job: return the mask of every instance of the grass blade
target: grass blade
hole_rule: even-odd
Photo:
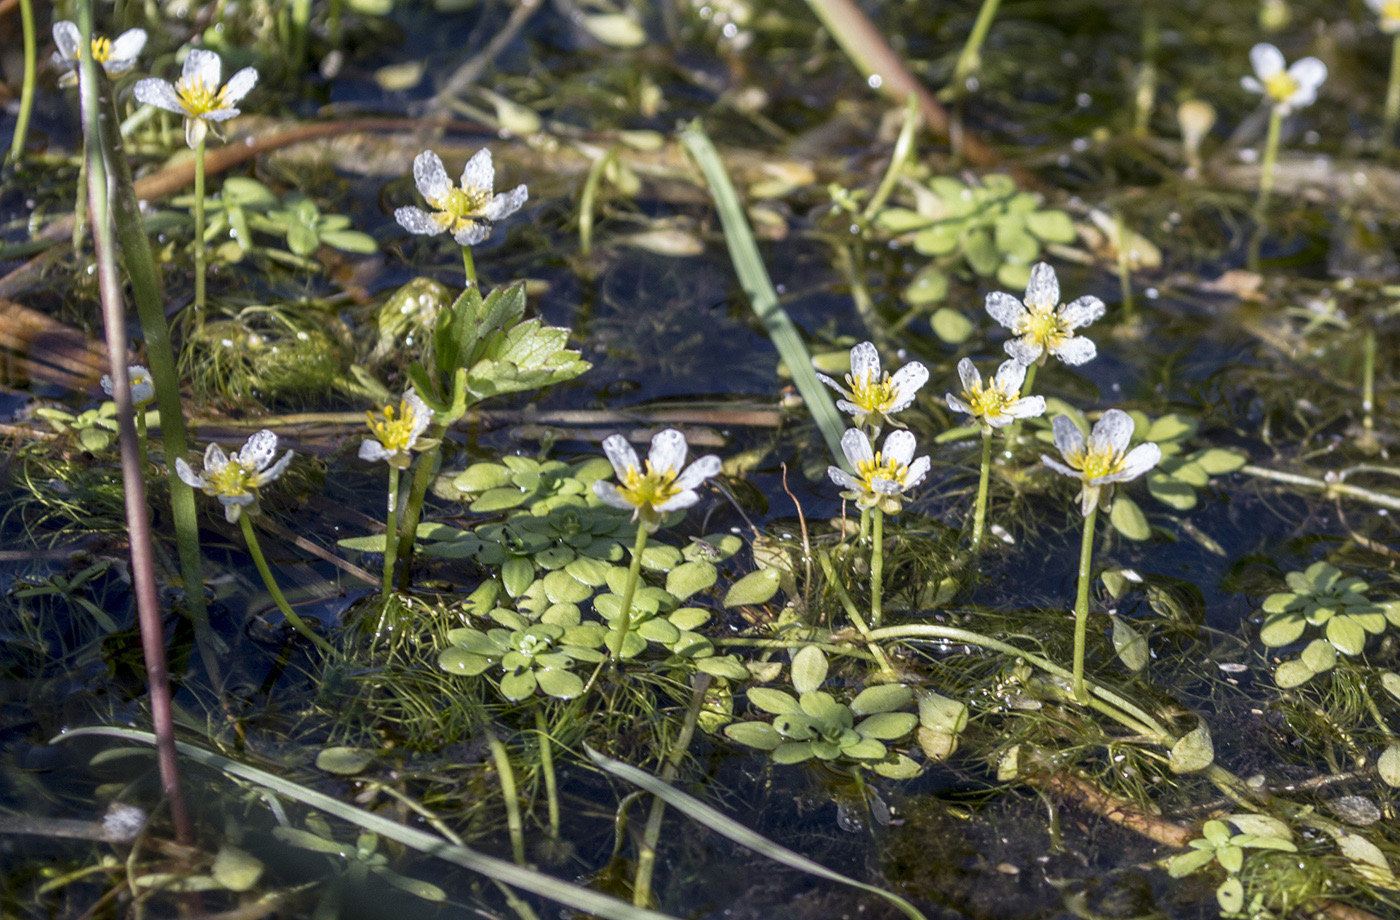
[[[818,877],[837,882],[877,895],[891,903],[912,920],[926,920],[923,914],[907,901],[892,892],[852,879],[771,841],[713,808],[704,804],[646,772],[601,754],[585,745],[586,753],[600,768],[644,789],[703,826],[767,858]]]

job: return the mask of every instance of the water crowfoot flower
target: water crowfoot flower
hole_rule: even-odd
[[[886,439],[881,452],[875,452],[867,435],[859,428],[851,428],[842,436],[841,445],[846,458],[855,471],[855,475],[837,466],[828,466],[828,475],[834,483],[846,489],[841,496],[854,501],[861,510],[872,508],[890,514],[898,513],[902,507],[902,496],[924,480],[931,463],[928,455],[913,459],[916,442],[915,435],[905,430],[892,432]]]
[[[180,79],[174,84],[159,78],[144,78],[136,83],[133,92],[138,101],[164,109],[185,117],[186,141],[191,148],[196,148],[204,139],[211,123],[219,123],[235,117],[241,112],[235,105],[257,84],[258,72],[250,66],[239,70],[221,87],[221,60],[216,53],[202,49],[191,49],[186,56]]]
[[[115,41],[102,36],[92,36],[91,49],[94,61],[102,67],[108,76],[114,78],[128,71],[135,63],[147,40],[147,33],[138,27],[123,32]],[[70,21],[58,21],[53,24],[52,33],[57,49],[52,58],[54,65],[60,69],[59,85],[65,87],[76,85],[78,81],[77,69],[81,48],[81,34],[76,24]]]
[[[838,409],[851,414],[857,428],[866,428],[868,421],[873,435],[878,435],[881,425],[895,413],[907,408],[912,402],[916,393],[928,379],[929,373],[925,366],[917,362],[908,363],[892,376],[882,372],[879,353],[872,342],[861,342],[850,350],[850,372],[844,377],[849,389],[824,374],[815,374],[818,380],[840,393],[843,398],[837,402]]]
[[[131,400],[134,406],[139,408],[148,404],[153,401],[155,397],[153,379],[146,367],[138,365],[128,366],[128,378]],[[111,376],[104,374],[101,378],[100,383],[103,390],[108,396],[114,396],[113,382]]]
[[[427,449],[435,443],[420,437],[433,419],[433,412],[413,389],[409,389],[397,407],[388,405],[378,412],[367,412],[367,427],[375,437],[364,439],[359,450],[360,459],[374,462],[383,460],[396,469],[405,469],[411,464],[411,451]]]
[[[1258,43],[1250,50],[1250,58],[1255,74],[1241,78],[1241,84],[1246,90],[1262,94],[1280,115],[1288,115],[1293,108],[1311,105],[1316,99],[1318,89],[1328,76],[1326,66],[1316,57],[1303,58],[1286,69],[1283,54],[1276,46],[1268,43]]]
[[[1400,34],[1400,0],[1366,0],[1366,5],[1377,17],[1377,25],[1381,32],[1391,35]]]
[[[1105,307],[1100,299],[1091,295],[1083,296],[1068,304],[1061,305],[1058,281],[1052,267],[1046,263],[1039,263],[1033,268],[1023,303],[1004,291],[987,294],[986,310],[996,321],[1010,330],[1017,338],[1010,339],[1003,345],[1008,355],[1024,365],[1043,365],[1052,354],[1068,365],[1081,365],[1096,357],[1096,347],[1091,340],[1076,334],[1077,330],[1092,323],[1104,315]]]
[[[1116,484],[1136,478],[1154,467],[1161,460],[1161,451],[1157,444],[1145,443],[1127,452],[1135,424],[1127,413],[1117,409],[1109,409],[1093,427],[1087,443],[1079,429],[1069,417],[1061,415],[1053,420],[1054,439],[1064,463],[1042,454],[1042,461],[1055,471],[1081,480],[1080,506],[1084,521],[1078,576],[1073,673],[1074,696],[1083,704],[1089,699],[1083,676],[1087,630],[1089,584],[1092,578],[1092,547],[1096,517],[1100,506],[1107,507]]]
[[[258,513],[257,490],[280,477],[290,463],[294,453],[289,449],[280,460],[276,460],[277,437],[274,432],[264,429],[253,434],[237,454],[227,456],[217,444],[211,443],[205,451],[203,472],[196,473],[184,458],[175,459],[176,473],[187,484],[217,498],[224,506],[226,518],[230,523],[238,522],[242,514],[252,515]]]
[[[424,151],[415,158],[413,171],[417,188],[431,208],[431,212],[412,206],[395,209],[395,219],[403,228],[414,234],[431,235],[449,231],[457,243],[466,248],[488,238],[492,224],[516,212],[528,199],[528,189],[523,183],[510,191],[493,195],[494,167],[489,149],[481,149],[466,163],[459,186],[452,183],[440,158],[432,151]]]

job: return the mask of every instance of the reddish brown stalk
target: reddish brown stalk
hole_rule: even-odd
[[[118,418],[122,473],[130,546],[132,576],[148,682],[159,769],[163,789],[169,801],[176,838],[183,845],[194,841],[188,810],[182,793],[175,744],[173,715],[161,615],[154,570],[151,532],[144,481],[144,471],[140,468],[135,423],[125,356],[127,339],[124,306],[117,272],[114,233],[109,205],[110,191],[100,121],[104,114],[98,104],[97,71],[83,42],[82,106],[86,139],[89,212],[94,242],[100,299],[102,307],[112,383]],[[80,15],[90,25],[90,8],[83,8]]]

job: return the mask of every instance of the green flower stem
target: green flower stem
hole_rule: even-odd
[[[36,80],[37,45],[35,21],[32,0],[19,0],[22,26],[24,60],[23,81],[21,91],[20,106],[15,125],[9,159],[12,164],[17,164],[22,158],[27,135],[27,129],[32,110]]]
[[[384,557],[381,590],[381,612],[387,608],[392,587],[398,546],[398,528],[399,510],[397,506],[400,472],[398,467],[390,463],[389,472]]]
[[[966,80],[976,74],[981,64],[980,51],[997,12],[1001,0],[984,0],[972,30],[956,64],[951,82],[955,93],[960,95],[966,92]]]
[[[1096,503],[1085,518],[1081,547],[1075,615],[1075,634],[1073,676],[1073,690],[1075,698],[1081,703],[1088,703],[1089,697],[1083,675],[1087,634],[1089,585],[1091,581],[1093,541],[1098,508]]]
[[[550,839],[558,841],[560,828],[560,810],[556,772],[555,772],[550,729],[542,705],[537,705],[534,711],[541,763],[545,786],[547,802]]]
[[[611,650],[614,664],[620,666],[626,638],[630,630],[631,616],[631,606],[639,578],[642,554],[645,548],[648,536],[646,528],[639,523],[626,582],[620,606],[621,611],[619,621],[619,638]]]
[[[478,280],[472,250],[470,246],[463,246],[462,249],[463,262],[466,282],[468,286],[478,286]]]
[[[207,258],[205,244],[205,154],[206,140],[202,136],[195,148],[194,203],[195,231],[194,241],[195,289],[194,302],[196,328],[202,328],[205,319]]]
[[[861,513],[860,524],[858,536],[858,542],[864,542],[868,539],[870,531],[870,508],[862,508]]]
[[[901,130],[893,149],[890,163],[880,184],[861,215],[862,222],[867,224],[875,218],[893,192],[898,180],[914,153],[914,145],[922,120],[919,113],[917,97],[912,91],[906,97]]]
[[[513,860],[521,867],[526,866],[523,823],[520,809],[514,772],[508,753],[504,745],[488,725],[482,727],[497,770],[507,816],[507,825],[512,845]]]
[[[639,907],[649,907],[654,901],[651,892],[651,883],[655,865],[656,849],[659,840],[666,802],[658,797],[653,800],[639,849],[637,870],[633,887],[633,905]],[[694,680],[691,704],[687,710],[684,721],[675,741],[667,753],[666,762],[659,777],[662,782],[672,783],[679,772],[680,765],[689,747],[710,681],[709,674],[697,673]]]
[[[1363,427],[1368,436],[1373,436],[1374,421],[1375,368],[1377,349],[1377,340],[1374,328],[1368,328],[1364,336],[1363,365]]]
[[[399,590],[405,591],[409,590],[411,579],[411,563],[416,532],[424,501],[448,426],[439,421],[434,426],[431,438],[435,446],[421,453],[411,486],[409,496],[404,506],[398,532],[397,558],[403,561],[399,577]]]
[[[1261,168],[1259,196],[1255,206],[1255,214],[1258,221],[1262,223],[1265,211],[1272,191],[1283,117],[1281,109],[1275,105],[1271,110]]]
[[[980,551],[984,534],[990,474],[992,438],[992,428],[984,424],[982,432],[982,447],[978,493],[975,504],[972,540],[972,549],[974,553]]]
[[[895,673],[882,647],[870,639],[870,630],[850,596],[837,576],[828,553],[818,552],[817,557],[827,581],[837,593],[838,597],[851,621],[866,640],[872,654],[883,672],[892,677]]]
[[[883,511],[877,507],[872,509],[873,526],[871,560],[871,608],[873,625],[878,628],[882,622],[883,543]]]
[[[260,546],[250,515],[242,514],[239,518],[243,536],[257,568],[271,596],[284,617],[297,631],[310,640],[331,658],[336,655],[335,649],[323,638],[312,630],[290,606],[274,579]]]
[[[137,405],[134,410],[135,424],[137,439],[137,447],[138,467],[144,477],[148,464],[148,432],[146,416],[146,407]]]
[[[1383,147],[1389,148],[1393,143],[1393,136],[1397,123],[1400,119],[1400,32],[1393,37],[1392,53],[1384,112],[1383,131]]]

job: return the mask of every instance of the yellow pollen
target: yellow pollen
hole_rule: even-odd
[[[1285,102],[1299,90],[1299,83],[1285,71],[1279,71],[1264,81],[1265,91],[1269,98],[1278,103]]]
[[[1058,312],[1053,307],[1047,310],[1032,310],[1018,323],[1017,333],[1028,337],[1048,351],[1057,349],[1074,334],[1062,320]]]
[[[205,477],[209,489],[215,495],[235,497],[252,494],[256,486],[255,472],[243,466],[237,458],[230,458],[222,468],[212,472],[206,470]]]
[[[113,49],[112,43],[108,38],[99,36],[92,39],[91,44],[92,55],[95,62],[101,64],[105,63],[110,59]]]
[[[378,413],[371,411],[367,412],[367,424],[370,431],[386,450],[393,452],[405,452],[410,450],[415,439],[413,429],[418,420],[416,410],[405,401],[401,401],[396,412],[394,405],[387,406]]]
[[[429,199],[429,204],[455,222],[465,218],[478,217],[490,200],[491,195],[489,190],[452,188],[440,199]]]
[[[652,469],[650,459],[645,464],[645,473],[630,465],[622,476],[618,491],[628,503],[637,508],[653,508],[667,501],[682,491],[673,485],[678,473],[674,470],[656,471]]]
[[[862,478],[867,485],[873,484],[875,479],[887,479],[903,483],[907,468],[894,459],[884,460],[880,452],[876,452],[871,460],[857,461],[855,465],[857,474]]]
[[[195,117],[223,108],[223,90],[216,91],[211,87],[206,85],[202,79],[194,77],[187,81],[183,79],[176,85],[176,92],[187,112]]]
[[[1086,482],[1118,472],[1124,467],[1124,457],[1111,450],[1107,451],[1087,451],[1079,461],[1078,466],[1083,474],[1083,478]],[[1076,465],[1072,458],[1071,465]]]
[[[851,386],[852,402],[870,414],[884,413],[894,403],[895,393],[888,374],[877,374],[873,372],[857,378],[847,375],[847,381]]]
[[[968,405],[973,411],[974,416],[981,419],[988,420],[1002,416],[1011,402],[1018,398],[1018,395],[1008,394],[993,384],[985,387],[978,385],[968,390],[966,394]]]

